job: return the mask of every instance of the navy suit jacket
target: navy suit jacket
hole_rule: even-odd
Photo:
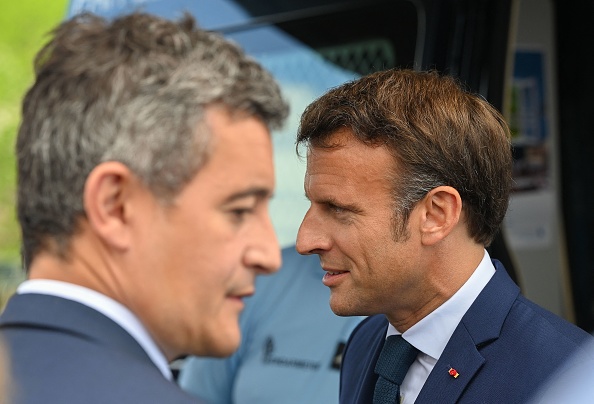
[[[197,403],[195,399],[186,394],[173,382],[166,379],[135,340],[120,326],[104,315],[82,304],[57,297],[39,294],[17,294],[10,299],[0,318],[0,338],[6,345],[10,360],[11,391],[13,404],[54,403]]]
[[[590,356],[583,348],[584,343],[593,340],[588,333],[560,318],[524,298],[501,264],[494,260],[496,272],[461,320],[419,394],[416,403],[522,403],[529,401],[548,378],[563,374],[565,361],[573,354]],[[376,315],[367,318],[353,331],[344,352],[340,384],[340,403],[371,403],[377,376],[373,371],[385,339],[388,323],[384,315]],[[450,368],[457,370],[460,376],[455,378],[448,373]]]

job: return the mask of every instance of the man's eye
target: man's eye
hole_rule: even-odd
[[[231,210],[230,213],[234,221],[239,222],[245,220],[246,216],[252,214],[254,210],[251,208],[237,208]]]
[[[333,204],[329,204],[328,207],[333,213],[337,214],[341,214],[347,211],[346,210],[346,209],[339,206]]]

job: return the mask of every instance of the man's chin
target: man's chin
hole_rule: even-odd
[[[345,294],[332,291],[331,294],[329,303],[331,309],[335,315],[343,317],[358,316],[365,316],[369,315],[373,312],[368,305],[364,305],[361,301],[353,299],[352,294],[345,298]]]
[[[343,302],[338,299],[333,299],[333,297],[331,297],[330,302],[330,307],[334,314],[345,317],[346,316],[350,316],[357,315],[353,313],[353,308],[349,306],[344,304],[344,302]]]
[[[211,352],[208,353],[204,356],[219,357],[226,357],[231,355],[236,352],[240,345],[241,341],[241,334],[238,328],[237,332],[231,332],[225,335],[217,335],[218,338],[212,346]]]
[[[223,358],[228,357],[235,353],[239,347],[239,344],[236,345],[230,348],[222,349],[218,350],[207,355],[204,356],[207,356],[219,358]]]

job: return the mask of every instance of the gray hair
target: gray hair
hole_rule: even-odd
[[[41,249],[50,249],[64,258],[79,220],[84,217],[83,192],[87,176],[99,164],[106,161],[118,161],[130,168],[160,200],[166,202],[179,193],[207,160],[210,135],[203,121],[205,108],[219,104],[235,115],[256,116],[271,129],[280,128],[289,111],[272,76],[238,47],[217,34],[199,29],[189,14],[176,23],[147,14],[135,13],[109,22],[91,14],[79,15],[61,24],[53,33],[53,38],[38,54],[36,60],[36,81],[25,96],[16,147],[18,166],[18,193],[17,212],[22,231],[25,266]]]

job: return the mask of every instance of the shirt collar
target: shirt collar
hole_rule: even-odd
[[[127,308],[118,302],[94,290],[82,286],[60,281],[45,279],[24,280],[17,289],[17,294],[34,293],[51,295],[78,302],[91,308],[103,314],[119,325],[131,335],[145,351],[149,357],[161,372],[167,380],[172,380],[172,375],[166,358],[138,318]]]
[[[403,338],[420,351],[438,360],[462,318],[494,274],[495,269],[486,250],[485,249],[483,259],[470,277],[456,293],[440,306],[402,334]],[[386,336],[401,334],[396,328],[389,324]]]

